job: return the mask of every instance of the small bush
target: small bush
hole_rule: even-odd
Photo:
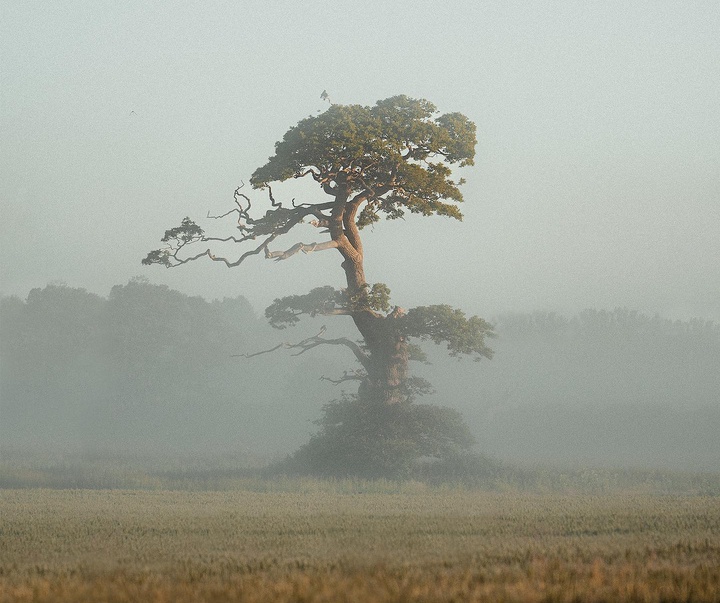
[[[322,417],[316,423],[321,429],[291,457],[275,468],[292,473],[309,474],[325,477],[348,477],[406,479],[414,477],[423,463],[441,463],[462,457],[474,444],[473,436],[459,413],[453,409],[423,404],[416,404],[411,401],[389,405],[351,395],[324,405]]]

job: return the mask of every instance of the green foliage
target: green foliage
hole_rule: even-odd
[[[174,239],[183,242],[188,242],[202,237],[204,233],[203,229],[201,228],[193,221],[189,217],[185,217],[182,221],[180,226],[167,230],[161,240],[163,242],[167,242]]]
[[[480,361],[481,357],[492,358],[492,350],[485,345],[485,337],[495,337],[491,325],[477,316],[466,318],[463,312],[448,305],[420,306],[409,310],[405,316],[401,318],[401,332],[408,337],[415,337],[421,340],[430,340],[437,344],[445,342],[451,356],[457,356],[461,354],[474,355],[476,360]]]
[[[435,393],[435,389],[429,381],[421,377],[415,376],[411,376],[406,379],[404,386],[407,393],[408,399],[413,400],[417,397]]]
[[[343,306],[345,301],[343,293],[330,286],[323,286],[311,290],[308,294],[287,296],[282,298],[275,299],[273,303],[265,309],[265,315],[270,325],[278,329],[283,329],[289,326],[293,326],[300,320],[300,316],[304,315],[315,316],[329,313]]]
[[[420,459],[447,459],[466,452],[474,443],[474,439],[458,411],[449,408],[408,402],[390,405],[347,394],[343,399],[334,401],[323,407],[323,417],[315,422],[322,429],[292,457],[286,468],[296,472],[337,477],[346,476],[400,478],[411,477],[418,468]]]
[[[175,240],[182,243],[187,243],[200,238],[204,235],[204,231],[193,221],[189,217],[185,217],[182,221],[180,226],[167,230],[161,240],[163,242],[168,242],[172,240]]]
[[[182,221],[180,226],[172,228],[166,231],[161,241],[170,245],[165,248],[151,251],[142,261],[142,265],[160,264],[170,268],[173,265],[171,259],[174,251],[187,244],[203,240],[204,230],[188,217],[185,217]]]
[[[427,354],[420,345],[413,343],[407,343],[408,355],[408,359],[414,361],[429,364]]]
[[[145,265],[159,264],[167,267],[171,267],[170,255],[170,251],[167,249],[158,249],[150,251],[146,257],[142,260],[142,264]]]
[[[446,343],[451,356],[474,355],[476,360],[492,357],[493,352],[486,344],[485,339],[495,337],[492,325],[477,316],[467,318],[463,312],[448,305],[433,305],[414,308],[395,319],[393,327],[405,338],[416,338],[422,341],[430,340],[437,344]],[[377,283],[371,286],[366,285],[366,294],[357,298],[348,299],[344,290],[337,290],[330,286],[318,287],[303,295],[294,295],[276,299],[265,311],[265,316],[273,327],[281,329],[297,324],[302,315],[313,316],[354,312],[360,304],[369,309],[386,311],[390,310],[390,289],[383,283]],[[426,355],[418,345],[408,343],[411,359],[423,362],[427,360]]]
[[[390,289],[383,283],[376,283],[371,286],[369,284],[365,284],[363,293],[356,298],[350,298],[348,307],[352,310],[359,310],[368,308],[375,311],[382,311],[387,312],[390,308]]]
[[[341,187],[348,195],[363,193],[368,199],[358,218],[358,226],[362,227],[377,221],[380,213],[391,219],[402,217],[405,211],[427,215],[437,214],[461,219],[462,215],[456,206],[443,200],[460,202],[464,199],[458,187],[463,181],[453,181],[447,164],[472,165],[477,141],[475,124],[459,112],[437,116],[436,107],[428,101],[411,99],[406,96],[396,96],[378,102],[374,107],[355,105],[333,105],[321,115],[308,117],[290,129],[276,145],[275,155],[253,173],[251,184],[259,189],[273,182],[302,177],[310,173],[325,189],[337,190]]]
[[[278,329],[284,329],[298,323],[302,315],[311,316],[350,313],[362,308],[380,311],[387,311],[390,307],[390,290],[384,283],[376,283],[371,286],[367,284],[363,293],[349,299],[345,290],[338,290],[330,286],[325,286],[312,289],[309,293],[302,295],[293,295],[275,299],[271,305],[266,308],[265,315],[270,325]]]

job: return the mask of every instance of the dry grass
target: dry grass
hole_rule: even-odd
[[[0,601],[69,602],[115,602],[341,601],[720,601],[720,499],[711,497],[657,497],[637,494],[602,496],[511,494],[429,490],[418,484],[399,493],[267,492],[223,492],[0,490]]]

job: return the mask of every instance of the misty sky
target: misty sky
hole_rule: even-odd
[[[139,265],[165,231],[187,215],[198,218],[230,208],[233,190],[272,154],[275,142],[297,121],[327,107],[319,97],[325,88],[333,102],[369,104],[397,93],[432,100],[441,111],[461,111],[478,124],[477,165],[464,170],[464,223],[436,218],[381,223],[366,233],[366,271],[370,282],[386,281],[401,306],[447,302],[488,317],[508,311],[626,307],[673,317],[702,316],[720,321],[720,4],[715,0],[590,1],[586,0],[333,2],[204,1],[198,2],[4,0],[1,7],[0,220],[0,293],[26,295],[30,289],[58,280],[105,295],[112,286],[139,275],[206,298],[245,295],[259,311],[276,297],[326,284],[343,285],[338,253],[330,251],[273,263],[257,258],[232,271],[211,262],[170,270]],[[307,187],[286,193],[303,201],[325,196]]]

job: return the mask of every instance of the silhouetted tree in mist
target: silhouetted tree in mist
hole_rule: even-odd
[[[445,343],[451,355],[492,356],[484,338],[493,335],[489,323],[443,304],[406,310],[390,304],[390,290],[384,283],[371,283],[366,279],[361,229],[382,219],[401,219],[406,212],[429,216],[435,215],[461,219],[462,179],[454,180],[451,167],[472,165],[476,146],[475,124],[459,112],[439,115],[431,102],[396,95],[371,106],[331,104],[322,114],[306,118],[287,131],[267,163],[252,173],[251,186],[268,191],[268,206],[265,212],[255,210],[252,199],[238,187],[234,206],[221,216],[233,219],[235,233],[210,235],[189,217],[163,235],[165,246],[149,253],[142,263],[175,267],[203,259],[235,267],[257,254],[280,262],[298,254],[330,250],[337,252],[345,288],[319,287],[306,294],[278,298],[264,312],[271,325],[281,330],[298,322],[302,316],[350,316],[362,339],[358,342],[345,337],[326,338],[324,328],[316,335],[286,346],[300,353],[322,346],[346,347],[360,366],[338,377],[336,382],[358,381],[358,396],[340,403],[347,412],[334,414],[349,433],[364,433],[362,446],[345,438],[346,453],[357,462],[350,467],[335,453],[338,427],[328,414],[338,406],[326,406],[321,432],[313,439],[314,449],[325,446],[324,452],[306,458],[310,470],[337,459],[337,470],[355,474],[358,463],[393,475],[397,463],[377,460],[441,454],[447,446],[422,444],[427,440],[451,438],[459,451],[469,446],[460,420],[447,421],[451,411],[428,413],[412,406],[415,397],[428,389],[428,384],[409,375],[408,363],[420,350],[411,340]],[[271,184],[304,177],[316,183],[319,193],[317,198],[287,201],[275,199]],[[291,233],[303,237],[303,224],[317,228],[321,239],[307,243],[297,239],[281,247],[280,238]],[[227,243],[241,247],[241,251],[218,251]]]

